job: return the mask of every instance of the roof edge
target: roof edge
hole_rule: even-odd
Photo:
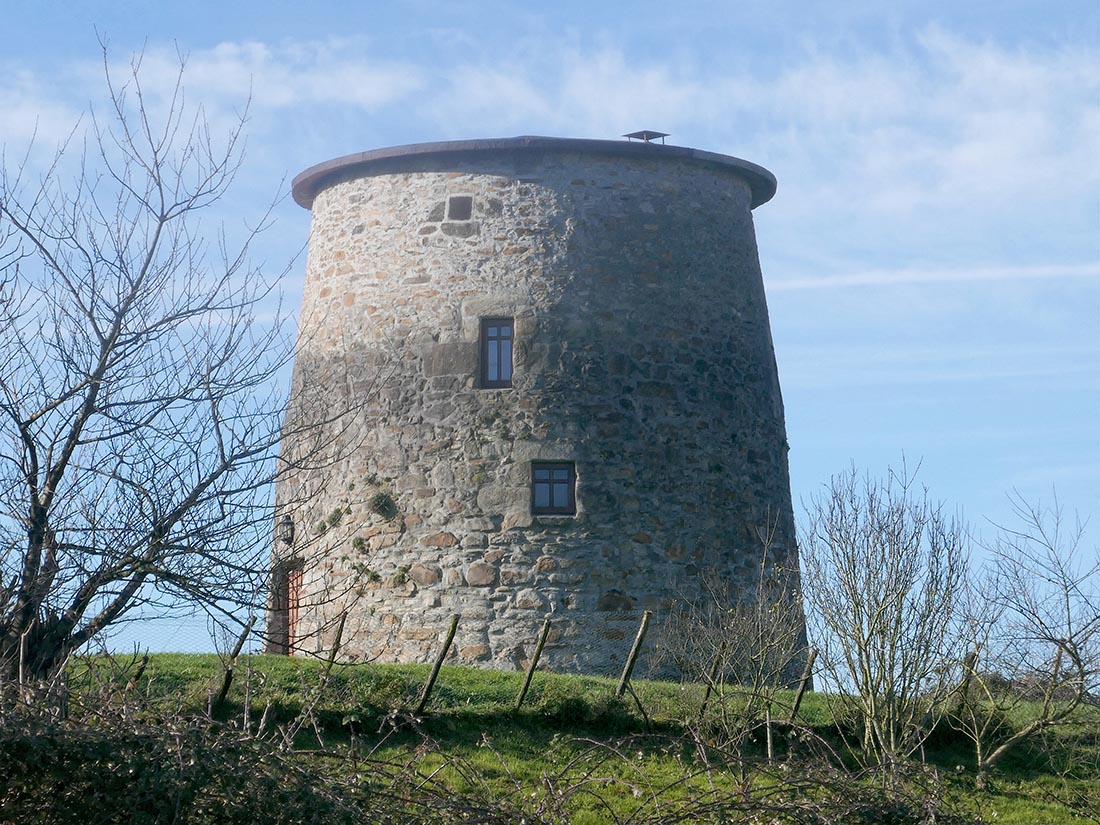
[[[300,206],[310,209],[317,194],[326,187],[358,171],[368,174],[372,165],[403,158],[444,157],[448,155],[473,155],[507,151],[544,151],[586,153],[620,156],[640,156],[685,159],[726,168],[739,174],[749,184],[752,195],[751,209],[767,202],[774,196],[777,184],[775,176],[764,167],[736,157],[680,146],[631,141],[535,136],[510,137],[422,143],[388,147],[343,156],[311,166],[296,176],[292,181],[291,192],[294,199]]]

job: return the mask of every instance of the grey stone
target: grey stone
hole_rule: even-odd
[[[441,225],[441,230],[444,235],[462,238],[468,238],[478,233],[478,224],[473,222],[460,222],[454,223],[450,222],[446,222]]]
[[[428,377],[451,375],[470,375],[476,370],[477,343],[461,342],[452,342],[432,345],[426,348],[424,355],[424,374]]]

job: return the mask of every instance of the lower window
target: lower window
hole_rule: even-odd
[[[571,462],[532,462],[532,514],[552,514],[571,515],[576,513],[575,485],[576,479],[575,464]]]

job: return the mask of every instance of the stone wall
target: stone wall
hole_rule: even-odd
[[[314,455],[316,430],[297,434],[297,424],[348,404],[350,415],[323,428],[323,459],[295,471],[278,488],[279,505],[297,524],[295,543],[276,552],[305,559],[298,649],[323,650],[332,643],[335,616],[347,611],[343,654],[378,661],[424,661],[434,656],[451,614],[462,614],[453,655],[461,662],[506,669],[523,665],[547,613],[556,620],[543,660],[551,669],[609,673],[622,665],[642,610],[656,611],[650,650],[660,643],[660,619],[676,600],[697,598],[708,576],[752,584],[759,573],[765,531],[771,534],[770,562],[793,561],[794,540],[783,413],[752,222],[750,182],[734,168],[656,150],[634,157],[562,149],[398,157],[346,171],[317,186],[306,285],[284,456]],[[479,389],[478,344],[480,318],[515,318],[514,387]],[[577,513],[573,516],[531,516],[531,461],[575,461]],[[450,196],[472,197],[470,220],[447,220]]]

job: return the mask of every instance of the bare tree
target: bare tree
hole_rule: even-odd
[[[800,583],[796,561],[774,545],[774,524],[759,534],[763,551],[753,580],[731,579],[712,571],[704,573],[703,597],[678,603],[669,618],[663,635],[672,642],[664,645],[663,654],[687,680],[706,686],[698,721],[706,729],[704,738],[721,742],[721,747],[736,753],[763,727],[770,757],[772,750],[772,718],[792,719],[794,709],[783,699],[802,674],[808,654]]]
[[[838,700],[849,705],[847,717],[861,720],[861,750],[873,761],[886,766],[916,751],[944,708],[944,699],[957,685],[963,643],[957,618],[968,571],[968,542],[964,526],[929,499],[927,490],[917,488],[905,467],[882,480],[859,476],[855,468],[834,477],[825,493],[811,502],[800,548],[809,611],[811,639],[821,650],[822,675]]]
[[[1096,721],[1094,717],[1085,720],[1081,711],[1100,689],[1100,560],[1082,552],[1083,524],[1067,523],[1056,501],[1052,507],[1033,505],[1016,495],[1012,500],[1017,519],[1015,528],[1000,527],[994,541],[987,547],[993,559],[968,613],[974,648],[966,659],[957,710],[951,715],[955,723],[974,743],[979,787],[985,787],[990,770],[1011,750],[1055,727]],[[1012,729],[1007,723],[1023,705],[1025,723]]]
[[[271,528],[271,495],[284,399],[281,371],[291,355],[273,284],[248,257],[249,244],[268,219],[265,215],[232,250],[222,232],[208,239],[199,220],[227,191],[241,164],[243,112],[225,135],[215,139],[203,111],[186,105],[181,72],[165,100],[148,94],[140,82],[141,55],[134,58],[122,83],[111,71],[103,47],[109,106],[106,118],[93,111],[89,128],[60,147],[45,174],[36,174],[30,160],[4,167],[0,181],[0,500],[0,680],[49,675],[72,652],[140,606],[196,599],[213,611],[223,604],[253,601],[262,582]]]

